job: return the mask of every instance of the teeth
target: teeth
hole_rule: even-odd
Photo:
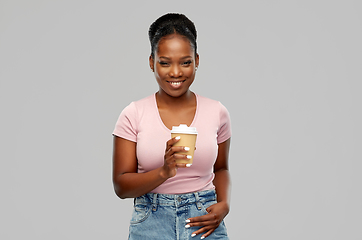
[[[181,84],[181,82],[170,82],[172,85],[177,86]]]

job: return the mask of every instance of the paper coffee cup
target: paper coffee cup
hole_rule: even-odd
[[[191,164],[193,163],[193,159],[194,154],[197,135],[197,132],[195,127],[189,127],[185,124],[181,124],[178,126],[173,126],[171,132],[171,137],[173,138],[179,136],[181,137],[179,141],[173,145],[176,146],[180,146],[189,147],[190,150],[187,152],[178,152],[178,154],[182,154],[189,155],[193,158],[190,159],[179,159],[175,161],[178,163],[182,163]]]

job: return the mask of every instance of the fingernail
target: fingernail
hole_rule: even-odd
[[[191,164],[186,164],[186,167],[191,167],[193,165]],[[186,221],[187,221],[187,220],[186,219]],[[188,219],[188,221],[189,221],[189,220]]]
[[[193,157],[191,155],[187,155],[187,159],[191,159]]]
[[[174,138],[176,139],[177,140],[178,140],[182,137],[178,136]]]
[[[188,147],[184,147],[185,152],[186,151],[189,151],[191,149]]]
[[[195,233],[191,235],[191,237],[195,237],[197,235]]]
[[[199,239],[204,239],[206,237],[204,236],[203,236]]]
[[[190,223],[190,220],[188,219],[184,222],[189,223]]]
[[[188,225],[185,225],[185,228],[190,228],[190,225],[186,224]]]

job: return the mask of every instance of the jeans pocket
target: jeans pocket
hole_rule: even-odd
[[[133,211],[132,216],[130,223],[131,224],[136,224],[144,221],[147,219],[151,212],[151,205],[147,204],[136,204]]]
[[[207,210],[206,209],[211,206],[217,203],[217,201],[215,200],[209,200],[211,201],[202,202],[201,207],[201,209],[204,214],[208,214]]]

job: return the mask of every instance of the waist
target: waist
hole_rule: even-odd
[[[149,204],[158,205],[173,206],[177,206],[194,203],[203,202],[213,201],[217,199],[215,189],[210,189],[212,190],[208,190],[196,192],[181,194],[168,194],[152,193],[148,193],[134,199],[135,204]]]

